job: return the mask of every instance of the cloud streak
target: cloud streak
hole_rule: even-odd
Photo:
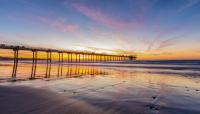
[[[200,0],[186,0],[187,3],[181,7],[178,11],[180,12],[192,7],[197,4],[200,3]]]
[[[167,41],[165,42],[163,42],[162,39],[164,39],[164,38],[169,36],[167,35],[172,35],[174,33],[178,31],[178,29],[181,29],[179,28],[183,26],[177,26],[168,30],[162,30],[161,32],[161,30],[157,32],[156,37],[150,42],[148,46],[147,51],[151,51],[152,49],[156,47],[157,43],[159,45],[164,45],[162,46],[166,45],[167,47],[167,43],[165,43],[168,41],[168,45],[169,45],[169,41],[172,41],[172,37],[171,40],[165,40]],[[174,37],[173,40],[175,39]],[[159,49],[158,47],[157,49]]]
[[[158,47],[159,51],[161,49],[163,49],[170,46],[175,45],[177,43],[177,39],[175,38],[171,38],[160,42],[159,46]]]
[[[67,23],[65,20],[67,19],[63,18],[55,19],[55,20],[42,16],[38,16],[36,17],[40,22],[44,22],[43,23],[52,27],[58,30],[61,30],[63,32],[74,32],[78,30],[79,28],[79,26],[78,25]]]
[[[123,28],[128,27],[132,25],[133,25],[133,23],[124,21],[122,20],[117,20],[112,17],[107,15],[100,10],[98,9],[92,9],[88,7],[85,5],[78,3],[80,4],[76,3],[73,3],[72,6],[78,11],[84,15],[88,17],[94,21],[110,27],[115,28]]]

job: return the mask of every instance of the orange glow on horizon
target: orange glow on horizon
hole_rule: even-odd
[[[127,52],[116,50],[117,51],[112,50],[117,54],[128,55],[135,55],[137,56],[137,60],[195,60],[200,59],[200,55],[199,50],[176,50],[160,51],[154,50],[156,51],[143,51],[131,52]],[[13,51],[11,50],[2,50],[1,48],[0,53],[0,57],[8,57],[12,58],[13,56]],[[19,51],[19,58],[32,58],[32,53],[29,51]],[[46,53],[44,52],[39,52],[38,54],[38,58],[41,59],[47,58],[46,57]],[[53,59],[58,60],[58,54],[56,53],[52,53],[52,58],[55,58]],[[73,53],[72,58],[73,59],[77,58],[76,57]],[[66,54],[64,54],[64,58],[66,58],[69,56]],[[82,56],[81,57],[82,59]]]
[[[195,50],[171,50],[169,51],[154,51],[140,52],[136,52],[137,58],[139,60],[196,60],[200,59],[200,53],[199,53]]]

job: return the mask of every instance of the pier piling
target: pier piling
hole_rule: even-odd
[[[37,51],[33,50],[32,51],[32,68],[31,75],[30,79],[34,79],[36,74],[37,62]]]
[[[19,51],[17,47],[13,49],[14,53],[14,62],[12,75],[12,79],[13,81],[16,80],[17,69],[18,65],[18,58],[19,60],[18,56],[19,54],[18,53]]]

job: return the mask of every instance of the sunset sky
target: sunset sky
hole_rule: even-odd
[[[150,60],[155,59],[155,60],[162,59],[200,59],[200,0],[0,0],[0,43],[6,44],[23,45],[27,45],[40,47],[57,48],[77,50],[86,50],[98,52],[102,52],[122,54],[136,54],[140,60],[146,59]]]

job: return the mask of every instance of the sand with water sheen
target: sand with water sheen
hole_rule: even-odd
[[[158,69],[154,68],[150,69],[146,68],[117,67],[100,67],[94,66],[93,69],[99,69],[104,72],[83,74],[75,77],[57,79],[59,78],[30,80],[13,82],[4,82],[0,83],[0,114],[68,114],[118,114],[200,114],[200,78],[199,71],[166,69]]]

